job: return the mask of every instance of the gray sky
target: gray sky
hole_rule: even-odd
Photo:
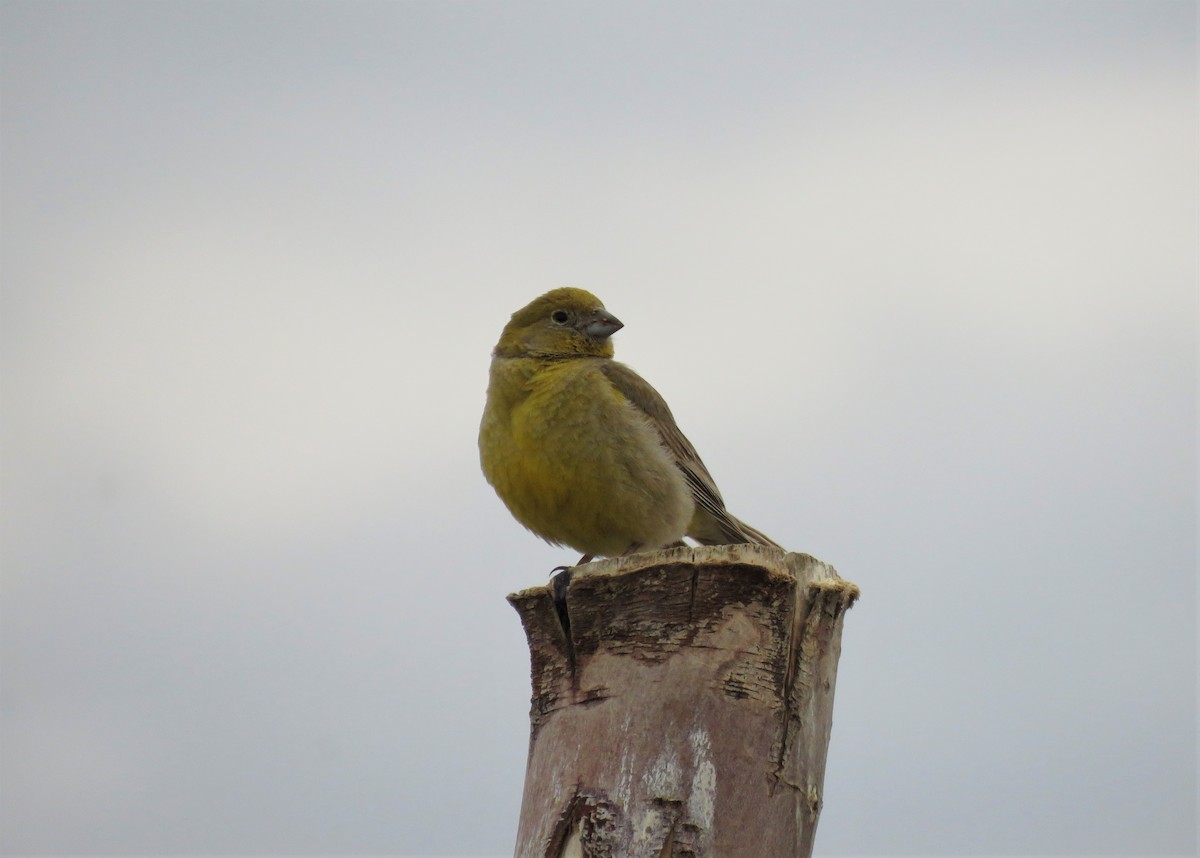
[[[7,853],[511,853],[527,742],[528,660],[517,617],[503,599],[574,556],[544,545],[514,523],[479,475],[475,442],[490,349],[510,313],[544,290],[569,283],[596,292],[625,324],[616,351],[663,392],[737,514],[790,547],[827,560],[864,590],[847,621],[818,850],[822,854],[1194,854],[1196,839],[1196,360],[1198,217],[1195,3],[1187,2],[510,3],[2,2],[2,545],[1,845]]]

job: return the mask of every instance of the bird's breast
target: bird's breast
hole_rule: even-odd
[[[681,538],[693,511],[692,495],[652,421],[617,391],[592,360],[558,361],[528,372],[528,367],[496,365],[494,361],[488,406],[479,441],[485,474],[515,516],[530,529],[549,540],[567,544],[587,553],[618,554],[634,543],[655,547]]]

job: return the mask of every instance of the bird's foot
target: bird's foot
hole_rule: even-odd
[[[567,605],[567,595],[575,567],[560,566],[551,571],[551,593],[553,604],[568,645],[569,658],[573,659],[573,651],[570,645],[570,620]]]
[[[575,567],[561,566],[552,571],[551,585],[553,598],[556,604],[565,608],[567,593]]]
[[[553,577],[560,574],[568,573],[575,568],[586,563],[590,562],[594,559],[594,555],[590,554],[585,554],[572,566],[561,565],[555,567],[550,570],[549,577]]]

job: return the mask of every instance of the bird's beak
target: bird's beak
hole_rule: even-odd
[[[602,339],[609,337],[623,327],[623,323],[604,309],[599,309],[580,319],[580,329],[590,336]]]

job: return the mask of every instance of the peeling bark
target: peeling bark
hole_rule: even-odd
[[[859,590],[815,558],[757,545],[672,549],[591,563],[574,570],[562,616],[548,586],[532,588],[508,597],[521,616],[530,646],[532,682],[530,746],[516,852],[517,858],[683,858],[810,856],[821,803],[843,617]]]

